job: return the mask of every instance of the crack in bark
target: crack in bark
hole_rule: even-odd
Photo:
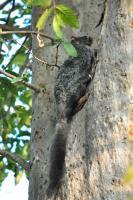
[[[104,20],[105,13],[106,9],[106,4],[107,0],[105,0],[103,4],[103,13],[102,11],[101,16],[99,20],[99,21],[95,27],[96,28],[102,24]]]

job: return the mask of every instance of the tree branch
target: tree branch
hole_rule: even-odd
[[[0,5],[0,10],[4,8],[7,4],[11,2],[13,0],[7,0],[1,4]]]
[[[7,158],[12,160],[16,162],[20,165],[27,171],[31,170],[30,169],[30,164],[23,159],[23,158],[18,155],[19,154],[9,152],[5,150],[0,149],[0,155],[4,156],[2,157],[7,157]]]
[[[0,34],[2,35],[13,34],[18,34],[16,33],[21,34],[33,34],[38,35],[39,33],[39,35],[48,39],[51,40],[52,44],[53,43],[55,39],[49,36],[44,34],[44,33],[33,30],[30,30],[18,28],[9,26],[8,25],[0,24],[0,28],[2,28],[2,29],[7,31],[2,31]]]
[[[40,88],[39,88],[32,84],[28,83],[25,81],[24,80],[20,80],[20,82],[24,84],[24,85],[38,93],[41,91]],[[12,79],[19,78],[15,76],[4,71],[0,69],[0,74],[2,74]]]

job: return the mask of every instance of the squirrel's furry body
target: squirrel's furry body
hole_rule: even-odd
[[[48,196],[50,196],[56,192],[57,192],[63,172],[65,157],[66,149],[67,137],[69,130],[70,124],[74,115],[81,109],[87,100],[86,96],[88,89],[88,87],[92,79],[92,68],[94,61],[93,55],[92,51],[83,44],[76,40],[72,42],[78,53],[78,57],[71,57],[67,59],[61,67],[56,78],[54,91],[56,107],[57,119],[57,123],[55,129],[55,133],[53,143],[51,147],[50,158],[50,167],[49,180],[49,184],[47,192]],[[81,101],[82,97],[84,99]]]

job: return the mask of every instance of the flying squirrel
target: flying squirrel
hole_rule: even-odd
[[[92,38],[85,36],[77,38],[74,36],[71,42],[75,48],[77,52],[78,56],[76,57],[69,57],[60,68],[57,75],[55,82],[54,92],[57,121],[53,140],[50,151],[50,161],[49,180],[49,184],[47,190],[47,196],[50,197],[58,191],[61,181],[63,175],[65,159],[67,139],[71,123],[74,115],[83,108],[88,98],[88,89],[94,75],[94,69],[95,61],[94,51],[89,48],[92,43]]]

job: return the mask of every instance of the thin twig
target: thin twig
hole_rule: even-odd
[[[47,64],[48,65],[47,61],[43,60],[41,60],[41,59],[37,57],[31,52],[31,54],[33,57],[34,58],[40,62],[44,64]],[[11,40],[15,42],[22,47],[20,47],[20,48],[24,47],[27,51],[30,51],[29,48],[28,48],[23,44],[21,44],[17,41],[13,39]],[[5,42],[7,40],[5,38],[3,39],[4,38],[0,38],[0,40]],[[17,50],[19,51],[21,49]],[[16,52],[15,55],[16,57]],[[10,62],[9,61],[9,63],[10,63]],[[50,65],[49,64],[49,66],[50,66]]]
[[[10,10],[9,11],[8,16],[6,20],[6,24],[8,24],[11,14],[14,9],[15,5],[15,0],[12,0],[12,6]]]
[[[40,88],[39,88],[32,84],[25,82],[27,81],[22,80],[18,81],[24,84],[24,85],[38,93],[41,91]],[[2,74],[12,79],[19,78],[15,76],[4,71],[0,69],[0,74]]]
[[[21,45],[19,49],[14,53],[16,54],[13,54],[11,58],[7,64],[6,67],[10,65],[16,56],[18,54],[20,54],[18,53],[22,51],[21,50],[26,41],[27,41],[28,37],[26,36],[24,39],[24,40]]]
[[[61,43],[59,43],[56,47],[56,52],[55,61],[55,65],[58,66],[58,57],[59,47]]]
[[[27,53],[27,56],[24,63],[22,67],[19,68],[19,76],[24,76],[22,75],[26,72],[24,71],[28,71],[26,70],[28,69],[32,70],[31,65],[31,63],[29,66],[29,53]]]
[[[59,68],[61,67],[56,64],[57,63],[53,64],[49,64],[46,60],[43,60],[34,55],[32,51],[31,54],[33,57],[35,59],[43,64],[45,64],[50,67],[55,67]],[[28,49],[25,45],[21,44],[17,41],[13,39],[12,40],[23,47],[27,50],[29,51],[29,47]],[[0,38],[0,40],[5,41],[7,40],[4,38]]]
[[[29,26],[26,28],[21,28],[13,26],[6,24],[0,24],[0,28],[4,31],[23,31],[30,30],[31,26]]]
[[[9,152],[5,150],[0,149],[0,155],[3,155],[1,156],[6,157],[14,161],[16,162],[14,163],[17,163],[21,165],[26,171],[29,171],[30,169],[29,163],[24,160],[23,158],[18,155],[19,154]]]

